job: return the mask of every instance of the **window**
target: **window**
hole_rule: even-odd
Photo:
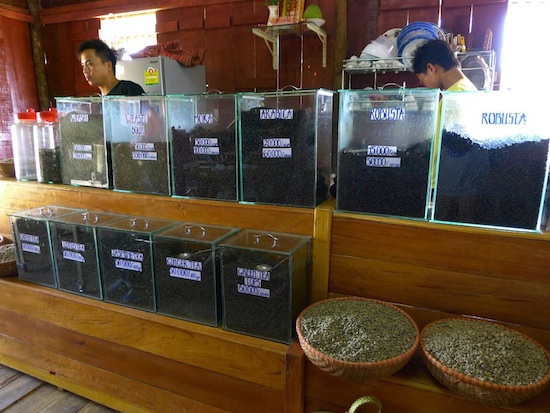
[[[550,0],[509,0],[508,8],[505,22],[501,63],[502,67],[500,90],[524,88],[530,86],[537,86],[534,82],[538,81],[542,82],[542,70],[546,57],[547,52],[544,48],[546,38],[548,31],[548,16],[550,16]]]
[[[146,11],[148,12],[133,13],[111,14],[102,18],[100,24],[100,38],[116,50],[123,49],[127,55],[141,50],[147,46],[157,44],[156,35],[156,15],[155,11]]]

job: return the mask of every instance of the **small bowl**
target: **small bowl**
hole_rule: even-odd
[[[371,58],[371,57],[384,59],[389,58],[396,57],[389,53],[385,47],[377,42],[373,41],[365,47],[361,53],[361,58]]]
[[[324,19],[320,18],[307,18],[306,21],[312,23],[316,24],[318,27],[322,27],[325,23],[326,22]]]
[[[376,38],[373,42],[381,45],[386,51],[388,55],[388,57],[396,57],[398,52],[397,44],[393,39],[389,37],[384,35],[381,35]]]

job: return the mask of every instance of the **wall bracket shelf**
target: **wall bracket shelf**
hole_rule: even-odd
[[[322,44],[322,66],[327,67],[327,37],[326,32],[314,23],[304,21],[304,22],[285,24],[279,24],[268,26],[261,26],[252,28],[252,32],[257,36],[263,38],[272,56],[272,64],[273,70],[278,70],[279,66],[280,37],[292,34],[299,36],[303,38],[304,33],[311,31],[317,35]]]

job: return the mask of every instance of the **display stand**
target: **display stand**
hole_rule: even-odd
[[[342,76],[342,89],[352,89],[352,76],[360,74],[373,74],[373,87],[375,90],[378,86],[378,74],[392,73],[396,74],[410,70],[403,64],[401,57],[385,58],[387,59],[371,58],[346,59],[343,63]],[[461,64],[461,68],[465,75],[472,80],[480,90],[492,90],[494,85],[496,57],[495,52],[491,51],[474,51],[458,53],[457,58]]]

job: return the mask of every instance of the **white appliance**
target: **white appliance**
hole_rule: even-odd
[[[118,79],[125,80],[130,80],[141,85],[147,95],[191,94],[200,94],[206,92],[206,82],[205,67],[201,65],[190,67],[185,67],[175,60],[169,58],[164,56],[158,56],[149,58],[138,58],[127,61],[117,61],[115,73]]]

